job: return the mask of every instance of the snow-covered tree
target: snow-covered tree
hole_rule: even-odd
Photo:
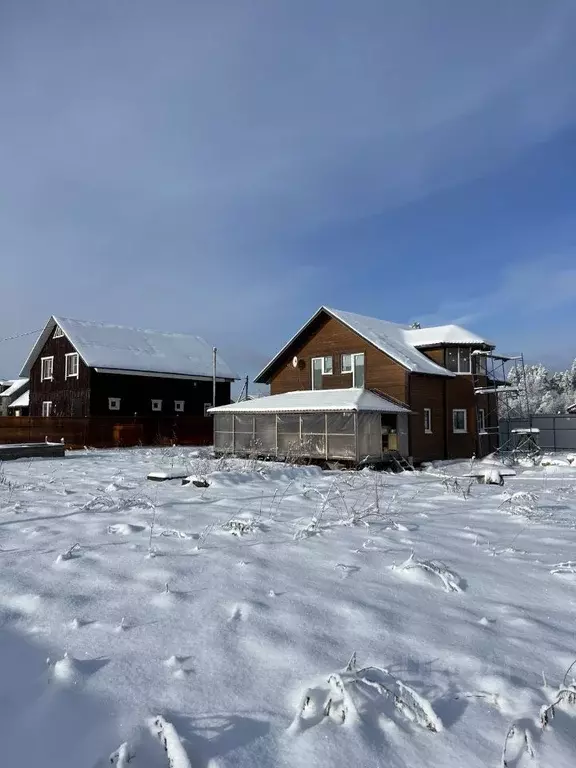
[[[523,373],[520,367],[511,367],[507,377],[508,381],[519,389],[518,397],[507,396],[506,400],[509,404],[512,416],[526,416],[530,414],[554,414],[566,412],[567,407],[576,402],[576,358],[566,371],[549,372],[543,364],[526,365]],[[502,411],[506,410],[505,402],[503,397],[503,406]]]

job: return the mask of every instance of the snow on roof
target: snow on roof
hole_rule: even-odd
[[[448,344],[473,344],[494,346],[492,343],[465,329],[457,325],[447,325],[415,329],[411,328],[405,331],[404,334],[407,341],[416,347],[421,347],[434,346]]]
[[[419,351],[418,347],[424,347],[448,344],[480,344],[492,346],[492,344],[465,329],[455,325],[449,325],[418,329],[384,320],[322,306],[315,314],[288,342],[255,378],[256,382],[262,381],[268,370],[285,352],[301,333],[320,313],[325,312],[337,319],[402,365],[411,372],[453,377],[455,374],[435,362]]]
[[[13,409],[17,408],[28,407],[29,405],[29,389],[28,389],[7,407]]]
[[[409,335],[410,331],[407,327],[395,323],[361,315],[325,307],[327,312],[338,319],[368,341],[412,372],[439,375],[451,377],[455,375],[428,358],[416,349]]]
[[[391,413],[410,413],[409,409],[403,407],[369,390],[356,388],[346,389],[314,390],[303,390],[268,396],[209,409],[209,413],[261,413],[314,411],[315,412],[336,411],[340,412],[349,411],[373,411]]]
[[[24,386],[28,384],[28,378],[20,378],[12,382],[10,387],[0,394],[0,397],[10,397],[19,392]]]
[[[22,373],[29,373],[31,367],[55,327],[59,326],[87,366],[126,373],[137,372],[186,376],[212,377],[212,363],[213,349],[200,336],[144,330],[101,323],[82,321],[65,318],[51,317],[24,365]],[[230,379],[238,378],[218,354],[216,370],[217,378]]]

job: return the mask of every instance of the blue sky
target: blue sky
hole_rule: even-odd
[[[221,348],[237,371],[253,375],[321,303],[397,321],[460,322],[494,340],[503,351],[518,352],[556,368],[576,358],[576,4],[571,0],[512,0],[480,3],[437,0],[304,0],[196,2],[192,0],[51,0],[1,0],[0,5],[0,338],[41,327],[50,314],[201,334]],[[0,343],[0,375],[16,374],[31,339]]]

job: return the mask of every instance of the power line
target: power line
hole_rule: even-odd
[[[34,334],[40,333],[42,329],[36,329],[38,330],[34,330],[15,335],[10,337],[1,338],[0,343],[21,338],[27,336]]]

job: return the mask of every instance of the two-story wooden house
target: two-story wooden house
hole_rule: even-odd
[[[212,403],[214,366],[213,349],[199,336],[143,330],[106,324],[51,317],[26,360],[21,375],[29,378],[29,408],[31,417],[141,417],[204,416]],[[216,404],[229,404],[231,383],[236,377],[218,354],[216,360]]]
[[[381,412],[382,451],[395,450],[418,461],[485,455],[495,448],[496,416],[495,395],[490,392],[493,386],[487,375],[486,363],[494,348],[492,343],[463,328],[453,325],[425,328],[411,327],[322,306],[257,375],[255,382],[270,385],[271,395],[251,405],[244,403],[217,410],[215,426],[223,445],[230,442],[226,419],[236,410],[235,423],[240,430],[253,411],[255,431],[264,412],[288,413],[304,407],[317,414],[325,410],[325,437],[320,444],[326,458],[338,457],[330,449],[330,423],[336,423],[327,404],[341,402],[343,411],[351,403],[344,393],[352,388],[369,390],[381,400],[357,400],[349,412],[355,414],[356,458],[363,458],[363,444],[372,446],[369,453],[376,453],[372,437],[359,434],[364,423],[374,429],[374,417],[362,413],[368,409]],[[287,397],[287,393],[309,391],[310,397]],[[320,391],[333,391],[332,398],[322,398]],[[301,418],[299,430],[301,439],[306,423]],[[276,431],[284,429],[280,416],[276,423]]]

